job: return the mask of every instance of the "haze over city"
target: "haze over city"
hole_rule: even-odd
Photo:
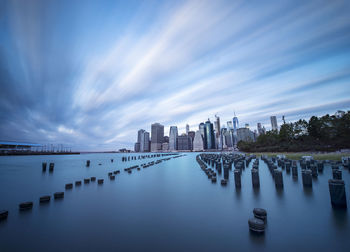
[[[164,134],[169,135],[169,126],[177,125],[180,133],[184,131],[187,123],[192,130],[198,130],[198,124],[219,115],[222,123],[231,120],[235,111],[242,126],[246,123],[255,128],[258,121],[269,130],[271,115],[276,115],[280,125],[283,114],[288,122],[316,115],[332,114],[341,109],[350,109],[350,15],[349,1],[150,1],[106,1],[86,2],[82,4],[78,1],[0,1],[0,86],[0,140],[23,141],[38,143],[63,143],[77,150],[114,150],[125,147],[133,150],[139,128],[149,131],[152,123],[158,122],[165,126]]]

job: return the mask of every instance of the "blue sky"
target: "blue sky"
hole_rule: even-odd
[[[241,125],[249,123],[254,130],[258,121],[270,128],[270,115],[276,115],[280,124],[282,115],[289,121],[350,109],[350,1],[139,1],[12,1],[0,1],[0,139],[46,143],[62,143],[77,150],[108,150],[124,147],[132,148],[140,128],[150,130],[151,123],[158,122],[164,124],[166,134],[170,125],[177,125],[181,133],[188,122],[192,130],[196,130],[199,123],[218,114],[222,122],[231,121],[235,110]]]

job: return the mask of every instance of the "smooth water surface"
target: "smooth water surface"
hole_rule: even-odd
[[[299,169],[299,179],[295,180],[283,170],[284,190],[277,191],[269,171],[265,164],[260,160],[260,190],[252,190],[250,167],[243,170],[241,191],[235,189],[232,170],[230,174],[229,183],[226,187],[220,185],[220,175],[217,183],[213,184],[201,169],[195,159],[197,153],[186,153],[186,156],[169,160],[139,171],[133,170],[132,174],[123,171],[124,168],[158,159],[154,158],[122,162],[120,157],[133,154],[95,154],[48,156],[16,156],[0,157],[0,209],[10,210],[8,220],[0,222],[0,251],[170,251],[250,251],[254,250],[271,251],[348,251],[350,247],[350,235],[349,210],[335,210],[331,207],[327,181],[331,176],[331,168],[326,166],[324,172],[314,179],[312,189],[304,190]],[[249,232],[247,220],[253,216],[253,207],[264,207],[268,214],[267,228],[264,235],[255,235]],[[63,185],[92,176],[105,179],[104,185],[99,185],[95,182],[68,190]],[[65,190],[65,197],[61,200],[52,200],[48,205],[39,205],[39,196]],[[24,201],[34,201],[33,210],[19,213],[18,204]],[[55,162],[55,169],[53,173],[42,173],[41,162]],[[343,169],[343,174],[349,206],[350,186],[349,171]],[[120,168],[121,172],[114,181],[109,181],[107,173]],[[91,167],[85,167],[86,159],[91,160]]]

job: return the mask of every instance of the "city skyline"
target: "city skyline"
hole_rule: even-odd
[[[75,150],[116,150],[122,148],[134,149],[135,133],[142,128],[151,133],[150,125],[155,122],[165,125],[177,125],[180,136],[187,124],[196,131],[199,122],[205,122],[210,114],[211,123],[215,122],[215,114],[220,115],[221,125],[230,120],[236,112],[241,127],[247,123],[255,129],[258,122],[267,129],[271,129],[270,116],[276,116],[278,125],[282,125],[283,114],[288,122],[350,109],[350,64],[349,3],[345,1],[311,1],[301,4],[290,1],[161,1],[108,1],[97,1],[82,5],[73,1],[2,1],[0,26],[2,30],[0,53],[0,140],[40,143],[64,144]]]

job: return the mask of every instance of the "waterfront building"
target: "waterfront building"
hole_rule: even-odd
[[[274,130],[278,131],[278,127],[277,120],[276,116],[271,116],[270,118],[271,122],[271,126],[272,130]]]
[[[232,149],[233,148],[234,138],[233,133],[233,129],[228,129],[230,130],[225,130],[224,132],[224,136],[227,150],[228,149]]]
[[[240,128],[238,129],[237,130],[237,144],[240,141],[251,142],[255,141],[254,132],[251,131],[247,128]]]
[[[222,149],[227,149],[226,137],[224,136],[226,136],[227,128],[223,126],[221,129],[221,133],[220,136],[222,145]]]
[[[191,150],[191,139],[188,135],[184,134],[182,135],[177,137],[177,142],[178,148],[176,148],[180,151],[189,150]]]
[[[177,150],[177,144],[178,130],[177,126],[172,126],[170,127],[169,138],[169,150],[172,151]]]
[[[198,131],[200,130],[196,131],[195,136],[193,142],[193,151],[202,151],[204,150],[204,146],[203,137],[200,131]]]
[[[140,152],[149,152],[150,150],[150,145],[149,132],[146,131],[145,130],[141,136],[140,145]]]
[[[208,121],[206,121],[205,126],[205,130],[206,140],[207,142],[206,149],[215,149],[215,139],[213,126],[208,117]]]
[[[203,139],[204,147],[205,150],[207,145],[207,140],[205,130],[206,132],[205,128],[205,124],[203,122],[199,124],[199,130],[202,135]]]
[[[151,152],[156,152],[162,150],[162,144],[164,140],[164,126],[158,123],[155,123],[151,125]]]
[[[191,139],[191,150],[193,150],[193,143],[195,136],[195,132],[194,131],[190,131],[189,130],[188,135]]]
[[[234,111],[234,116],[232,121],[233,123],[233,128],[235,132],[239,127],[239,122],[237,117]]]
[[[214,125],[216,145],[216,149],[222,149],[221,133],[220,124],[220,117],[216,115],[215,114],[216,121],[215,119]]]
[[[264,134],[263,131],[261,124],[262,123],[257,123],[257,131],[258,135],[260,135]]]
[[[140,152],[140,143],[138,142],[136,142],[134,146],[134,151],[136,152]]]
[[[162,145],[162,151],[163,151],[167,152],[169,149],[169,143],[167,142],[163,142]]]

